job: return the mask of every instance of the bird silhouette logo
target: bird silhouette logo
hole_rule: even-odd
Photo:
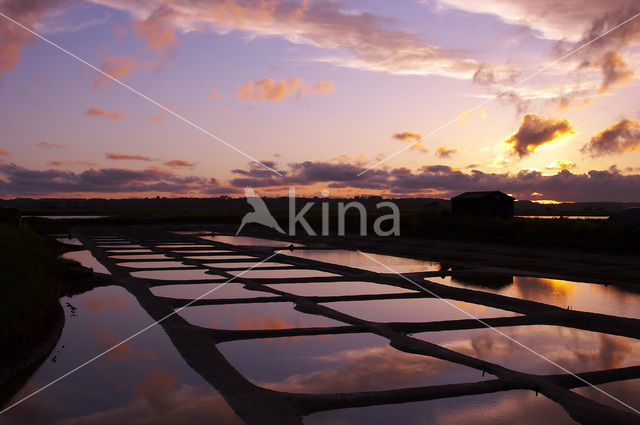
[[[258,195],[255,192],[252,187],[245,187],[245,194],[248,204],[252,207],[254,211],[248,213],[244,216],[238,229],[236,234],[237,236],[246,224],[253,223],[260,224],[270,228],[274,229],[280,233],[285,234],[285,232],[279,225],[268,209],[263,199]]]

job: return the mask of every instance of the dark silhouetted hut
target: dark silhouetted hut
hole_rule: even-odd
[[[613,215],[607,219],[607,222],[611,224],[625,226],[640,226],[640,208],[626,208]]]
[[[512,218],[514,214],[514,198],[499,191],[482,191],[478,192],[465,192],[451,199],[452,205],[452,210],[453,214],[460,215],[466,214],[478,217],[489,217]]]

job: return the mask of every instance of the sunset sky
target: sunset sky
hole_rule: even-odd
[[[316,195],[327,188],[333,196],[368,194],[449,197],[467,190],[501,190],[520,199],[578,201],[640,201],[640,15],[592,43],[584,44],[640,13],[638,0],[359,0],[305,1],[155,0],[0,0],[1,12],[275,170],[279,175],[176,117],[0,16],[0,197],[66,197],[243,196],[245,186],[253,186],[260,195],[286,194],[291,185],[301,194]],[[361,175],[357,174],[407,146],[412,146]],[[578,51],[556,64],[551,63],[580,47]]]

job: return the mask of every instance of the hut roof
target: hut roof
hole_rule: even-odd
[[[451,199],[464,200],[481,199],[486,197],[498,195],[499,196],[508,198],[513,199],[512,197],[500,191],[477,191],[473,192],[465,192]]]

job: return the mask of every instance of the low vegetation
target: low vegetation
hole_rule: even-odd
[[[28,229],[18,228],[6,223],[0,222],[0,287],[0,340],[4,340],[9,334],[13,336],[20,333],[21,328],[26,331],[39,323],[51,313],[53,304],[58,297],[55,288],[52,284],[53,278],[60,266],[52,253],[47,239]]]
[[[614,252],[640,252],[640,227],[623,227],[610,225],[603,220],[589,219],[550,219],[516,218],[507,220],[478,218],[469,216],[453,216],[447,209],[401,209],[400,235],[405,237],[426,238],[446,240],[508,244],[527,246]],[[101,223],[107,225],[174,223],[221,223],[239,225],[242,218],[249,210],[245,204],[244,208],[220,209],[193,209],[189,210],[163,209],[109,210],[109,217],[93,220],[94,224]],[[52,233],[64,231],[66,224],[82,224],[85,220],[50,220],[30,218],[29,225],[40,230]],[[345,218],[347,232],[355,236],[359,233],[360,217],[356,210],[349,210]],[[312,208],[304,217],[319,234],[322,227],[322,214],[319,208]],[[389,210],[377,210],[368,206],[368,235],[373,234],[372,226],[376,218],[389,213]],[[271,212],[285,230],[288,226],[288,211],[283,208],[272,208]],[[338,218],[334,208],[329,216],[330,234],[337,235]],[[75,216],[72,209],[64,212]]]
[[[602,220],[564,219],[543,219],[517,218],[506,220],[496,218],[488,219],[465,216],[455,216],[416,211],[403,213],[401,223],[401,234],[417,237],[475,242],[484,242],[523,245],[522,246],[567,248],[583,250],[617,252],[640,252],[640,226],[613,226]]]

